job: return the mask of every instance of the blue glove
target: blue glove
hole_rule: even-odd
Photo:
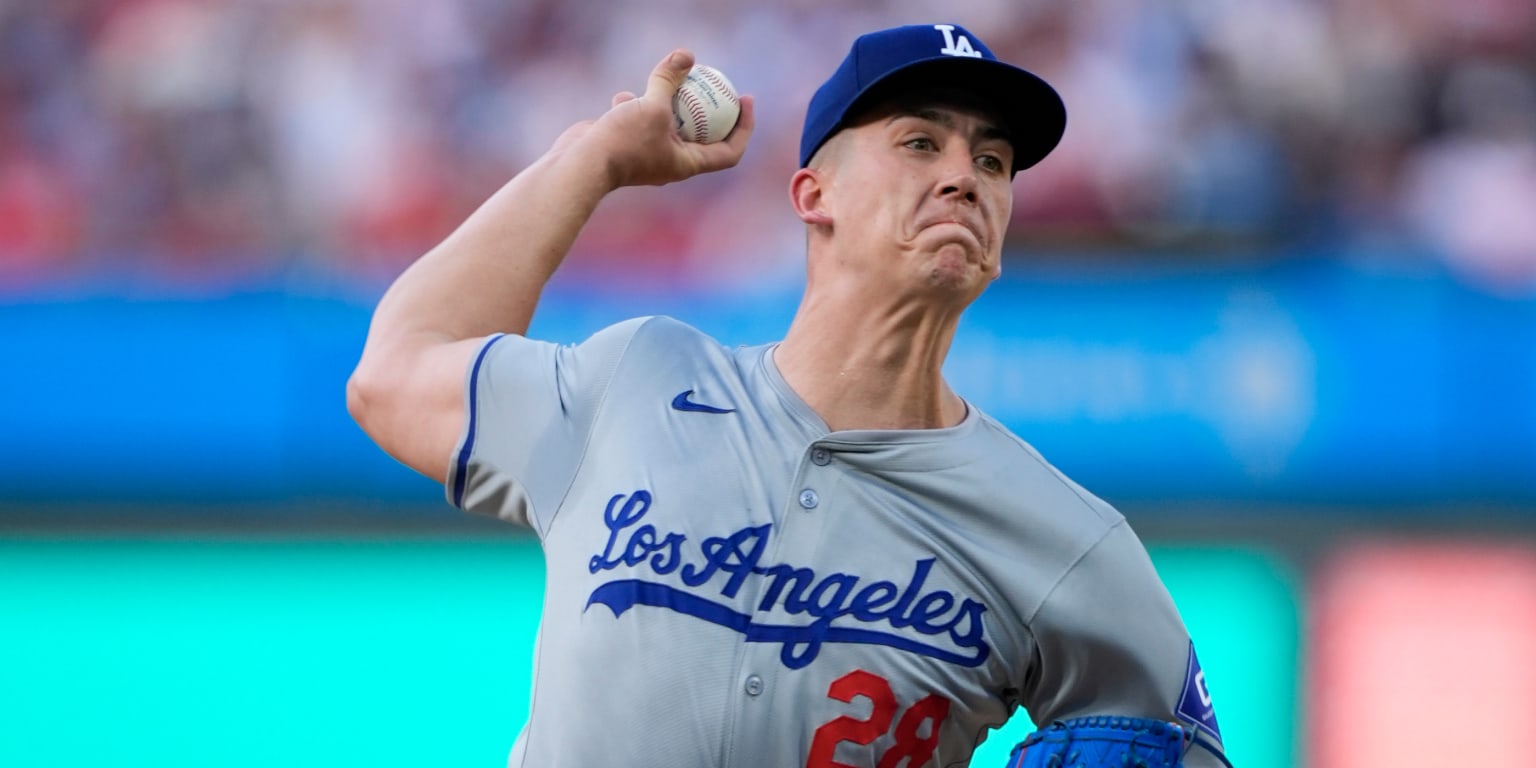
[[[1106,716],[1095,716],[1055,722],[1031,734],[1014,749],[1005,768],[1180,768],[1186,742],[1186,731],[1176,724],[1152,719]]]

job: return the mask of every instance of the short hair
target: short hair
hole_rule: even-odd
[[[813,154],[807,162],[806,167],[811,168],[822,168],[832,163],[843,151],[841,147],[846,143],[844,131],[840,129],[826,140]]]

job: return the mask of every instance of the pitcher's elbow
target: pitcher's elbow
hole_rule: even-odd
[[[347,410],[352,418],[365,432],[369,432],[369,422],[372,411],[376,406],[381,396],[376,381],[360,366],[348,378],[345,389]]]

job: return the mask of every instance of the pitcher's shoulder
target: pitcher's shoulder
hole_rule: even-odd
[[[630,343],[631,349],[644,351],[653,354],[672,353],[686,356],[706,352],[723,354],[727,351],[723,344],[705,332],[687,323],[667,315],[652,315],[635,318],[615,325],[615,329],[627,327],[632,335]]]
[[[1114,506],[1085,488],[1048,460],[1038,449],[991,416],[978,410],[981,430],[987,440],[995,442],[997,447],[995,455],[1000,470],[1019,484],[1027,484],[1031,496],[1041,502],[1040,506],[1082,521],[1084,515],[1095,520],[1102,531],[1125,520],[1123,516]]]
[[[626,376],[687,380],[696,379],[739,379],[737,360],[738,351],[728,347],[709,334],[685,322],[666,315],[652,315],[632,319],[605,329],[625,335],[625,347],[622,371]]]

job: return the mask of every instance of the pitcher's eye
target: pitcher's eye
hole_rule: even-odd
[[[1001,172],[1005,169],[1001,158],[989,154],[978,156],[977,163],[987,170],[994,172]]]
[[[905,142],[905,146],[912,149],[920,151],[931,151],[936,149],[936,145],[932,139],[927,137],[916,137]]]

